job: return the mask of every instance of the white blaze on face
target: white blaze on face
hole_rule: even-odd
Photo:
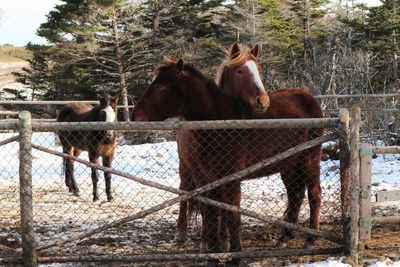
[[[105,122],[113,122],[115,121],[115,117],[116,117],[114,109],[110,106],[109,106],[105,108],[101,111],[104,111],[106,115],[106,119]]]
[[[257,65],[253,60],[248,60],[245,64],[248,68],[253,77],[253,79],[255,83],[260,90],[260,91],[265,92],[265,89],[263,84],[261,80]]]

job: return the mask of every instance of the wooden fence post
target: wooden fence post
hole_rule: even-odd
[[[349,191],[350,175],[349,163],[350,157],[350,138],[349,119],[350,121],[349,112],[347,109],[341,109],[339,112],[339,119],[342,126],[342,130],[340,134],[339,142],[340,156],[340,171],[341,193],[341,209],[343,222],[344,226],[348,225],[348,222],[345,220],[348,210],[350,195]]]
[[[360,241],[359,246],[360,250],[364,250],[364,241],[370,239],[371,235],[371,179],[372,157],[372,144],[362,143],[360,151],[360,204],[359,235],[359,239]]]
[[[345,238],[346,242],[345,247],[345,253],[347,257],[347,262],[354,266],[358,266],[358,256],[359,218],[359,204],[360,192],[359,183],[360,157],[360,152],[359,131],[361,120],[361,111],[359,107],[354,106],[351,111],[350,138],[350,178],[351,182],[350,191],[350,203],[348,215],[349,217],[349,223],[348,232],[345,233]]]
[[[19,114],[19,131],[20,135],[19,142],[19,161],[20,191],[20,202],[21,224],[23,266],[29,267],[33,266],[37,266],[37,260],[36,245],[34,237],[33,220],[32,186],[32,157],[31,152],[32,148],[31,143],[32,130],[31,123],[31,113],[24,111]]]

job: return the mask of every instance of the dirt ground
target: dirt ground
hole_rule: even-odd
[[[108,252],[112,254],[128,255],[131,253],[151,253],[153,249],[149,247],[149,241],[145,235],[141,236],[132,230],[136,226],[133,224],[126,224],[115,229],[110,229],[104,235],[91,237],[81,241],[74,245],[57,251],[53,250],[49,253],[42,253],[41,256],[65,256],[65,254],[74,255],[103,255]],[[373,228],[371,240],[367,241],[365,250],[360,256],[363,261],[365,266],[373,262],[374,259],[382,260],[388,258],[394,261],[400,260],[400,225],[386,225]],[[158,240],[154,244],[157,248],[157,252],[188,253],[196,253],[199,237],[196,233],[199,229],[194,225],[194,233],[188,243],[183,246],[176,245],[170,242],[174,236],[174,223],[162,220],[159,224],[159,231],[152,233],[151,240]],[[243,247],[251,250],[264,249],[272,249],[278,235],[276,229],[270,228],[262,231],[262,225],[253,225],[249,223],[244,225],[243,238]],[[275,258],[244,260],[240,266],[256,267],[279,266],[287,266],[290,264],[302,264],[325,260],[330,257],[341,255],[321,255],[319,256],[294,256],[282,258]],[[120,266],[160,266],[171,267],[194,266],[201,266],[201,261],[196,262],[150,262],[129,264],[125,263],[94,263],[68,264],[56,265],[61,267],[72,266],[109,266],[113,267]],[[10,239],[4,238],[0,240],[0,251],[4,253],[6,248],[11,253],[19,244],[15,242],[10,242]],[[303,238],[299,236],[288,243],[288,248],[301,248],[304,242]],[[317,247],[330,247],[334,245],[323,240],[317,240]],[[123,245],[131,239],[135,239],[136,246],[130,249]],[[122,233],[126,233],[127,238],[115,237],[116,233]],[[142,225],[140,232],[146,232],[146,226]],[[47,231],[47,229],[38,228],[37,232]],[[3,266],[17,266],[15,264]]]

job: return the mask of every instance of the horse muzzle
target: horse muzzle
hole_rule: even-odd
[[[253,108],[254,111],[258,113],[262,113],[266,111],[270,104],[270,100],[268,94],[265,92],[263,92],[256,96],[254,103],[255,101],[255,104]]]
[[[115,139],[115,133],[112,131],[107,131],[105,134],[104,139],[104,143],[108,145],[113,143]]]

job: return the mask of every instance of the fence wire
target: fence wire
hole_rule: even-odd
[[[113,131],[116,135],[115,148],[112,141],[103,142],[108,132],[101,130],[87,132],[79,130],[54,132],[50,131],[33,132],[32,145],[76,156],[90,162],[89,151],[93,155],[105,154],[112,157],[111,167],[119,171],[166,186],[190,191],[321,135],[321,131],[301,128],[282,129],[240,129],[197,130]],[[111,198],[107,196],[105,179],[102,171],[93,171],[85,165],[75,161],[73,173],[80,192],[68,188],[65,173],[71,170],[67,163],[58,156],[34,149],[32,151],[33,208],[35,239],[39,248],[49,243],[62,241],[131,215],[142,212],[178,195],[111,174]],[[299,224],[309,228],[310,220],[310,202],[318,202],[306,187],[306,183],[316,183],[315,191],[321,186],[320,230],[343,238],[341,222],[340,183],[339,162],[335,155],[324,154],[320,163],[318,149],[308,149],[242,180],[240,186],[241,208],[281,220],[285,218],[289,195],[296,204],[301,205],[299,213]],[[202,223],[200,214],[195,211],[188,222],[187,242],[180,244],[175,243],[179,207],[178,203],[139,219],[111,228],[84,239],[79,239],[61,246],[55,246],[39,252],[46,257],[67,256],[92,256],[111,255],[117,258],[132,255],[161,254],[169,253],[180,254],[199,253]],[[11,143],[0,148],[2,154],[0,188],[0,208],[2,212],[0,218],[0,245],[18,252],[21,240],[19,233],[18,143]],[[282,235],[282,228],[242,215],[241,237],[244,252],[275,248]],[[230,204],[235,204],[237,185],[230,183],[203,195],[207,197]],[[292,240],[287,243],[287,249],[303,248],[306,239],[306,235],[295,232]],[[316,248],[335,248],[334,243],[318,238]],[[98,200],[94,201],[93,182],[94,173],[98,173]],[[324,148],[337,145],[337,139],[323,144]],[[0,133],[0,141],[16,134]],[[182,179],[186,179],[186,186],[180,186]],[[222,216],[218,212],[213,216]],[[221,217],[215,220],[220,223]],[[101,140],[99,144],[93,140]],[[115,149],[113,154],[109,149]],[[228,219],[228,225],[233,223]]]

